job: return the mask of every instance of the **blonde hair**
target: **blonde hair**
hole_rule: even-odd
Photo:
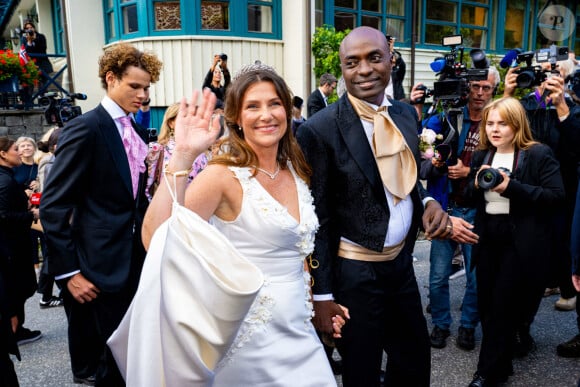
[[[512,143],[515,149],[526,149],[537,143],[533,138],[526,112],[519,100],[512,97],[506,97],[494,100],[485,106],[482,113],[482,121],[479,126],[480,138],[479,149],[494,149],[494,147],[490,142],[486,130],[487,121],[491,111],[495,109],[505,123],[511,127],[514,132],[514,136]]]
[[[164,146],[168,142],[173,135],[173,129],[169,125],[170,122],[175,120],[179,110],[179,103],[174,103],[167,108],[165,112],[161,126],[160,131],[158,138],[158,143]]]

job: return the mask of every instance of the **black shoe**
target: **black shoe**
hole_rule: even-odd
[[[32,331],[26,328],[21,327],[17,331],[15,337],[16,335],[16,340],[18,345],[21,345],[39,340],[42,336],[42,335],[41,331],[37,330]]]
[[[42,299],[39,301],[39,305],[41,309],[45,309],[48,308],[61,306],[64,304],[63,299],[59,297],[51,296],[50,300],[46,300],[46,301]]]
[[[497,382],[493,382],[489,379],[481,375],[477,372],[476,372],[473,379],[468,386],[469,387],[494,387],[498,385],[498,383]]]
[[[92,386],[94,386],[96,382],[96,379],[94,375],[90,376],[85,378],[73,376],[73,382],[76,384],[82,384]]]
[[[513,352],[513,358],[523,358],[536,349],[536,345],[534,340],[532,336],[530,335],[529,331],[525,331],[517,330],[514,341]]]
[[[445,347],[446,345],[446,340],[448,336],[449,338],[450,332],[448,329],[442,329],[435,325],[430,336],[431,347],[438,348],[440,349]]]
[[[576,358],[580,357],[580,334],[574,337],[570,340],[566,342],[562,343],[557,346],[557,354],[562,357],[571,358]]]
[[[469,387],[484,387],[485,385],[485,377],[476,372],[473,379],[468,386]]]
[[[460,326],[458,330],[458,335],[456,343],[458,347],[464,350],[468,350],[469,351],[475,349],[475,340],[474,336],[475,330],[474,328],[467,328]]]

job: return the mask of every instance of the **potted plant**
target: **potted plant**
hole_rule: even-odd
[[[40,76],[39,70],[34,61],[28,59],[25,64],[20,61],[19,55],[11,50],[0,50],[0,92],[18,92],[19,86],[26,87],[34,87],[37,83]]]

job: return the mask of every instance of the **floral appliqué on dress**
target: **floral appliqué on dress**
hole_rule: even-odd
[[[249,341],[256,330],[266,328],[272,317],[272,310],[275,305],[275,299],[269,294],[268,289],[271,281],[265,275],[264,284],[246,317],[234,342],[222,360],[217,364],[216,371],[233,359],[235,353]],[[296,222],[284,207],[277,202],[264,190],[253,190],[249,188],[253,178],[251,169],[246,167],[230,167],[242,186],[244,194],[250,195],[252,203],[257,204],[259,211],[264,218],[268,218],[285,228],[296,227]],[[301,216],[301,222],[298,226],[297,231],[299,238],[296,246],[302,259],[306,258],[313,251],[315,234],[319,227],[318,218],[314,216]],[[288,165],[295,179],[302,213],[302,208],[311,208],[314,212],[313,198],[304,181],[296,176],[289,160]],[[304,303],[308,317],[304,322],[306,331],[313,329],[311,322],[314,313],[310,290],[311,278],[309,271],[303,271],[305,302]]]

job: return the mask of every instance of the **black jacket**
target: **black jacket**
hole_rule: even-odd
[[[51,273],[56,276],[68,274],[78,270],[102,291],[117,292],[124,288],[128,282],[138,279],[145,255],[140,233],[148,201],[145,195],[146,172],[140,175],[137,199],[133,195],[129,164],[122,140],[114,121],[104,108],[100,106],[70,121],[60,135],[54,163],[44,189],[41,204],[41,217],[49,252]],[[146,129],[136,128],[143,141],[147,141]]]
[[[510,200],[509,221],[511,225],[511,237],[514,241],[518,255],[525,258],[529,265],[521,268],[529,274],[536,276],[539,281],[544,280],[550,255],[552,218],[555,207],[561,206],[564,200],[564,189],[558,163],[549,147],[543,144],[537,144],[524,151],[523,158],[513,172],[506,190],[500,195]],[[473,246],[473,262],[476,267],[480,256],[480,250],[484,249],[488,238],[484,231],[483,226],[486,217],[484,191],[480,189],[475,189],[475,175],[484,161],[487,151],[476,151],[473,156],[471,167],[469,188],[477,203],[477,209],[474,232],[479,235],[479,243]]]
[[[319,294],[332,293],[333,264],[337,256],[338,245],[342,236],[373,251],[382,251],[387,230],[390,214],[382,180],[371,148],[359,118],[345,94],[339,100],[316,114],[298,128],[297,138],[313,171],[311,187],[320,227],[316,235],[314,257],[320,262],[320,267],[312,272],[314,279],[314,293]],[[407,143],[413,152],[418,166],[420,155],[418,147],[418,136],[419,124],[416,112],[410,105],[391,100],[392,105],[388,110],[391,117],[404,136]],[[423,211],[422,198],[428,194],[417,180],[417,188],[411,193],[414,209],[413,220],[402,255],[408,253],[409,258],[412,251]]]

